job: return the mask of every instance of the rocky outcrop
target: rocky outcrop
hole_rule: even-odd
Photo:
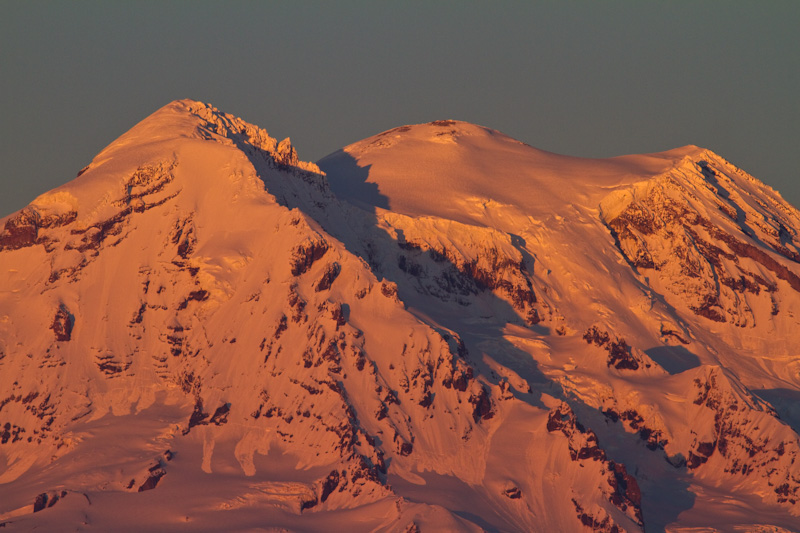
[[[148,470],[149,475],[142,484],[138,487],[137,492],[141,492],[155,489],[162,477],[167,473],[160,463],[156,463],[155,465],[151,466]]]
[[[68,492],[63,490],[61,491],[56,491],[46,492],[38,494],[34,500],[33,507],[33,512],[36,513],[48,508],[52,507],[60,500],[67,496]]]
[[[584,333],[583,338],[588,344],[593,344],[606,350],[608,354],[607,361],[607,366],[627,370],[637,370],[642,366],[648,368],[652,365],[650,362],[645,360],[641,353],[636,353],[632,347],[628,345],[624,339],[618,338],[612,340],[609,333],[593,325]]]
[[[296,246],[292,253],[290,267],[291,265],[291,272],[293,276],[299,276],[308,271],[315,262],[322,258],[329,249],[329,245],[323,240],[319,239],[317,240],[310,240]]]
[[[223,402],[214,412],[212,416],[204,410],[202,398],[197,397],[195,403],[193,411],[189,419],[186,429],[183,430],[183,435],[187,435],[193,427],[212,424],[219,426],[227,423],[231,407],[231,403]]]
[[[701,413],[710,411],[713,415],[713,427],[698,432],[686,454],[686,467],[701,474],[704,467],[713,457],[717,465],[734,479],[746,480],[751,477],[753,484],[761,477],[772,492],[765,499],[784,505],[793,505],[800,500],[800,479],[794,471],[793,465],[800,457],[800,438],[780,422],[771,407],[752,395],[732,377],[719,368],[710,368],[694,381],[696,395],[693,400],[694,405],[701,407]]]
[[[578,420],[574,412],[565,402],[549,411],[547,424],[547,432],[559,432],[567,438],[570,456],[573,461],[589,461],[601,463],[608,487],[603,489],[606,498],[618,509],[624,513],[640,527],[644,525],[641,506],[641,492],[635,478],[628,474],[624,465],[608,459],[605,451],[600,447],[596,432],[583,426]],[[620,531],[610,518],[596,522],[595,518],[579,509],[580,505],[573,499],[580,520],[586,525],[597,528],[598,531]]]
[[[125,182],[126,188],[122,197],[114,203],[119,206],[132,205],[134,212],[143,212],[154,205],[147,206],[147,197],[160,193],[174,180],[174,170],[177,165],[176,161],[159,161],[139,166]]]
[[[285,166],[293,167],[298,165],[299,159],[295,148],[292,146],[290,138],[287,137],[278,144],[274,155],[274,159],[277,164]]]
[[[341,267],[336,261],[326,266],[322,276],[316,284],[314,290],[317,292],[328,290],[338,276],[341,270]]]
[[[34,207],[28,207],[8,219],[0,236],[0,251],[7,250],[15,250],[39,244],[46,244],[47,240],[40,234],[40,230],[54,229],[71,223],[76,219],[77,213],[73,210],[67,210],[66,212],[42,213]]]
[[[126,371],[130,368],[132,361],[122,361],[118,359],[112,354],[103,354],[95,357],[95,362],[99,370],[107,377],[113,377],[118,376]]]
[[[620,251],[632,267],[644,271],[654,271],[671,293],[681,298],[692,312],[709,320],[750,327],[756,324],[755,307],[772,307],[773,316],[781,310],[778,304],[770,295],[775,292],[779,281],[785,282],[795,291],[800,292],[800,270],[797,266],[798,250],[793,237],[786,228],[787,218],[781,205],[769,205],[757,197],[746,198],[743,191],[732,193],[734,185],[724,172],[734,173],[738,170],[715,157],[708,160],[688,160],[671,172],[654,179],[646,188],[634,190],[626,207],[622,209],[607,207],[619,201],[616,197],[606,199],[605,223],[610,230]],[[727,222],[697,206],[700,196],[726,216]],[[771,302],[771,306],[756,304],[758,298]]]
[[[581,524],[593,532],[600,533],[622,533],[623,531],[606,512],[597,513],[600,515],[594,515],[589,513],[579,504],[577,500],[573,498],[572,501],[577,517]]]
[[[34,210],[26,209],[15,216],[7,220],[3,231],[0,235],[0,250],[13,250],[33,245],[37,243],[38,229],[38,217]]]
[[[422,292],[447,301],[454,298],[465,306],[467,297],[490,291],[507,301],[524,319],[529,325],[537,324],[541,319],[536,305],[537,299],[523,252],[524,248],[517,237],[485,228],[468,226],[450,221],[440,227],[441,222],[427,219],[414,219],[393,213],[386,214],[383,221],[398,235],[396,265],[399,271],[413,278],[413,282]]]
[[[51,325],[56,340],[62,342],[70,341],[72,337],[72,333],[75,323],[75,318],[65,304],[61,304],[56,312]]]
[[[471,394],[468,400],[473,407],[472,415],[473,419],[476,423],[482,420],[486,420],[491,418],[495,415],[492,410],[492,405],[487,388],[484,386],[480,386],[477,391]]]

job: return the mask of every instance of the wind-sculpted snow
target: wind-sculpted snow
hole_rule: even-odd
[[[303,162],[290,142],[203,103],[182,100],[163,107],[102,151],[78,176],[0,223],[0,524],[21,529],[242,530],[254,529],[392,531],[636,531],[798,529],[800,478],[798,434],[778,416],[792,411],[761,398],[790,397],[800,389],[797,322],[800,311],[800,216],[773,191],[709,151],[690,146],[659,154],[590,161],[542,152],[487,128],[450,120],[396,128],[342,149],[316,164]]]

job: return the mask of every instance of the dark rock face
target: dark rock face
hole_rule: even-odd
[[[14,250],[30,246],[36,244],[38,233],[38,217],[34,211],[27,209],[6,221],[4,230],[0,236],[0,250]]]
[[[26,429],[15,424],[11,424],[10,422],[5,422],[0,428],[0,444],[13,443],[20,441],[24,438],[22,434],[26,432]]]
[[[29,207],[24,209],[6,221],[4,229],[0,234],[0,251],[7,250],[15,250],[39,244],[45,244],[47,240],[40,235],[40,230],[53,228],[69,224],[77,218],[77,213],[73,211],[61,214],[42,215],[35,208]]]
[[[57,341],[70,341],[72,332],[75,322],[75,318],[64,304],[61,304],[54,317],[51,327]]]
[[[116,376],[126,371],[130,366],[132,362],[122,362],[118,360],[111,354],[106,354],[102,355],[99,355],[94,358],[99,370],[106,376],[111,377]]]
[[[469,401],[473,406],[473,411],[472,413],[473,419],[476,423],[483,419],[489,419],[493,417],[494,413],[492,410],[492,406],[487,389],[482,386],[479,392],[470,396]]]
[[[391,282],[385,280],[381,282],[380,287],[381,293],[388,298],[397,299],[398,297],[398,292],[397,283]]]
[[[618,341],[610,343],[608,347],[609,356],[607,361],[607,365],[620,369],[638,370],[639,366],[639,362],[632,356],[631,349],[623,339],[619,339]]]
[[[129,204],[135,199],[141,199],[153,194],[160,192],[175,178],[171,171],[176,167],[176,162],[161,162],[148,164],[140,166],[130,177],[126,182],[127,191],[120,203]]]
[[[171,325],[167,327],[170,332],[166,337],[166,341],[170,349],[171,354],[176,357],[182,355],[184,347],[185,337],[184,328],[177,325]]]
[[[318,292],[330,289],[331,285],[338,276],[341,270],[341,266],[335,262],[328,265],[325,270],[322,276],[315,286],[315,291]]]
[[[133,211],[133,207],[127,206],[114,215],[104,220],[98,222],[84,229],[71,229],[72,235],[82,235],[81,243],[76,246],[76,249],[81,252],[98,252],[109,238],[119,236],[122,234],[125,227],[129,222],[129,218]],[[112,241],[112,246],[120,241]]]
[[[757,430],[766,417],[777,415],[768,406],[761,411],[746,404],[754,400],[733,394],[728,378],[718,369],[712,369],[705,377],[694,380],[697,391],[694,404],[711,410],[714,414],[714,428],[711,437],[695,439],[687,453],[686,467],[691,471],[702,467],[713,455],[723,466],[724,472],[748,477],[755,475],[765,478],[768,486],[773,488],[775,502],[794,504],[800,501],[800,482],[785,465],[796,462],[797,452],[788,450],[797,446],[795,438],[781,440],[760,434]]]
[[[209,292],[203,289],[199,289],[191,292],[189,294],[179,305],[177,309],[182,310],[187,308],[190,302],[201,302],[206,301],[209,297]]]
[[[582,506],[573,498],[572,502],[575,508],[577,518],[582,524],[593,532],[602,533],[622,533],[622,531],[616,523],[607,516],[601,520],[592,515],[584,510]]]
[[[300,511],[302,512],[303,510],[310,509],[318,505],[319,501],[315,496],[313,499],[309,499],[301,501],[300,504]]]
[[[204,410],[202,398],[196,397],[194,409],[191,415],[186,429],[181,433],[186,436],[191,430],[191,428],[201,425],[213,424],[219,426],[227,423],[231,405],[230,403],[224,403],[217,408],[211,416]]]
[[[767,204],[761,203],[762,213],[755,212],[740,200],[734,201],[721,184],[723,177],[705,161],[700,161],[698,167],[708,189],[714,196],[711,200],[742,231],[731,231],[695,210],[687,200],[674,200],[678,196],[685,198],[695,196],[681,181],[667,176],[649,191],[647,197],[636,200],[606,224],[615,239],[617,246],[632,268],[656,271],[670,291],[682,298],[696,315],[718,322],[730,322],[741,326],[752,325],[753,320],[745,318],[753,312],[743,295],[756,295],[776,292],[777,285],[764,277],[764,271],[785,282],[794,290],[800,292],[800,275],[780,261],[781,256],[797,264],[800,256],[792,236],[781,222],[779,210],[768,211]],[[757,263],[761,274],[744,263],[745,258]],[[776,303],[773,315],[779,312]]]
[[[293,167],[298,165],[299,159],[296,150],[291,143],[290,138],[287,138],[278,143],[274,156],[274,161],[279,165],[286,167]]]
[[[320,240],[299,245],[293,250],[291,262],[291,272],[293,276],[298,276],[308,271],[315,262],[323,257],[329,248],[327,242]]]
[[[325,477],[316,481],[314,485],[314,495],[310,494],[300,501],[300,511],[313,508],[326,502],[334,492],[345,493],[358,497],[366,484],[384,484],[385,481],[382,476],[385,472],[385,464],[374,465],[362,455],[353,456],[354,462],[340,470],[333,470]]]
[[[476,295],[483,291],[493,291],[506,297],[514,308],[523,316],[527,323],[531,325],[539,323],[541,319],[536,308],[537,299],[524,262],[504,255],[500,250],[492,247],[479,251],[479,256],[474,259],[467,259],[458,251],[447,247],[440,243],[430,243],[423,241],[404,240],[397,243],[401,251],[397,257],[397,265],[399,269],[415,279],[424,291],[445,301],[456,296]]]
[[[639,526],[643,525],[641,505],[641,493],[636,479],[628,474],[623,464],[617,463],[608,459],[605,451],[599,446],[599,442],[595,433],[581,424],[570,407],[565,403],[551,410],[548,417],[547,428],[549,432],[561,432],[568,440],[570,455],[573,461],[594,461],[603,464],[610,489],[606,494],[611,503],[637,522]],[[616,524],[605,520],[599,521],[582,510],[577,502],[573,500],[576,506],[576,511],[583,524],[592,527],[594,531],[620,531]]]
[[[642,440],[646,442],[647,448],[651,450],[663,449],[668,444],[668,440],[660,429],[654,429],[647,426],[643,417],[635,409],[629,409],[619,412],[612,408],[607,408],[602,411],[605,416],[613,422],[621,421],[625,425],[636,432]]]
[[[187,429],[186,428],[183,432],[184,435],[188,434],[192,427],[207,423],[206,420],[209,416],[209,414],[203,410],[203,403],[201,399],[197,397],[195,404],[194,409],[190,417]]]
[[[568,405],[563,404],[558,408],[551,410],[548,416],[547,429],[550,432],[559,431],[567,437],[569,444],[570,456],[575,461],[580,460],[591,459],[597,461],[605,461],[606,457],[605,453],[599,446],[596,434],[592,431],[585,428],[577,419],[575,415]]]
[[[325,502],[331,493],[336,489],[339,484],[340,479],[338,470],[332,470],[323,483],[320,498],[320,502]]]
[[[613,491],[610,499],[613,504],[625,512],[630,505],[634,509],[635,515],[639,525],[643,525],[643,520],[641,508],[641,493],[638,483],[634,477],[628,474],[624,465],[609,460],[610,474],[608,478],[608,482]]]
[[[396,446],[397,452],[402,456],[406,456],[410,455],[413,451],[413,442],[408,441],[399,435],[400,434],[395,433],[394,437],[394,441]]]
[[[149,475],[147,479],[139,487],[137,492],[141,492],[154,489],[156,487],[160,480],[167,473],[159,462],[158,462],[152,466],[148,469]]]
[[[130,324],[133,325],[142,323],[144,316],[144,314],[147,308],[147,304],[144,302],[142,302],[138,310],[134,314],[133,318],[131,320]]]
[[[191,217],[176,222],[171,239],[172,243],[177,245],[177,255],[182,259],[188,259],[194,250],[196,243],[196,239],[193,221]]]
[[[599,330],[596,326],[592,326],[584,333],[583,337],[586,342],[590,344],[594,344],[605,349],[608,353],[607,366],[619,369],[634,370],[639,369],[641,361],[634,355],[631,348],[624,339],[619,338],[613,341],[608,332]]]
[[[596,326],[592,326],[584,333],[583,338],[587,343],[602,347],[606,346],[610,341],[610,337],[608,332],[599,330]]]
[[[58,438],[51,433],[53,424],[56,419],[57,411],[50,394],[42,398],[38,392],[31,392],[27,394],[12,394],[0,400],[0,412],[11,402],[19,404],[30,415],[39,421],[31,420],[32,425],[26,424],[27,428],[12,422],[0,420],[0,444],[12,444],[23,441],[37,444],[42,443],[45,439]],[[34,401],[43,398],[38,402]]]
[[[218,426],[227,423],[227,418],[230,411],[230,403],[225,403],[217,408],[211,418],[210,418],[208,423],[218,425]]]
[[[67,495],[67,492],[62,490],[61,492],[46,492],[38,494],[34,500],[33,508],[33,512],[36,513],[46,508],[53,507],[56,503]]]
[[[689,456],[686,462],[687,469],[693,470],[706,463],[716,449],[716,442],[700,442],[696,444],[695,449],[689,452]]]
[[[33,508],[34,513],[38,512],[46,508],[47,506],[48,497],[47,493],[42,493],[37,495],[34,501]]]

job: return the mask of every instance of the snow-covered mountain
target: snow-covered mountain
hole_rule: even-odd
[[[278,142],[261,129],[200,102],[181,100],[163,107],[102,151],[77,177],[3,220],[0,236],[0,523],[10,530],[309,531],[800,531],[800,214],[773,190],[708,150],[692,146],[654,154],[591,161],[543,152],[487,128],[453,120],[403,126],[350,145],[314,164],[301,161],[288,139]]]

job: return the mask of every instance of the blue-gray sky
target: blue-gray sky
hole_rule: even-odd
[[[73,178],[102,148],[153,111],[172,100],[186,97],[205,101],[263,127],[274,137],[291,136],[301,158],[313,161],[349,143],[399,125],[450,117],[495,128],[538,148],[572,155],[598,157],[659,151],[691,143],[711,149],[777,189],[794,205],[800,205],[800,47],[797,30],[800,20],[800,1],[676,1],[450,2],[418,1],[308,2],[192,2],[3,2],[0,14],[0,217],[24,206],[36,196]]]

